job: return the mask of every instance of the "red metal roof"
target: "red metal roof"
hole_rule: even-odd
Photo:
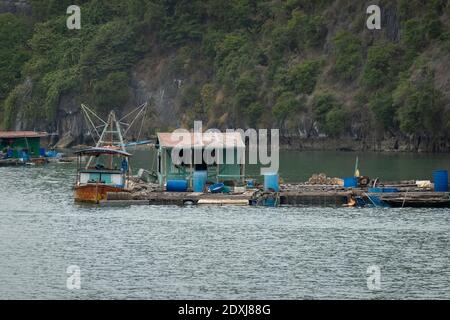
[[[24,131],[0,131],[0,138],[31,138],[44,137],[48,135],[46,132],[25,131]]]
[[[236,132],[229,132],[223,133],[217,132],[197,133],[199,134],[184,132],[186,133],[159,133],[157,134],[160,145],[165,148],[184,147],[203,147],[207,146],[217,148],[246,148],[240,133]]]

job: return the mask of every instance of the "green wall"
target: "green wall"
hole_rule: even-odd
[[[10,139],[8,138],[4,139],[0,139],[0,150],[5,152],[8,146],[13,149],[13,158],[20,158],[20,151],[24,149],[28,149],[28,154],[29,152],[30,157],[39,157],[40,141],[40,137],[35,137],[31,138],[20,138]]]
[[[159,178],[159,182],[161,186],[164,181],[164,174],[166,179],[167,180],[178,180],[189,179],[189,167],[179,166],[181,167],[176,167],[172,164],[171,153],[171,149],[168,149],[160,147],[159,151],[162,156],[162,164],[163,170],[162,174],[158,172]],[[229,180],[240,181],[241,179],[240,175],[241,171],[240,164],[236,163],[237,164],[219,164],[219,177],[217,177],[217,171],[216,166],[208,166],[208,181],[214,182],[218,181],[221,182]],[[237,150],[235,149],[233,150],[223,150],[223,162],[227,162],[226,161],[227,152],[233,152],[235,161],[237,157]]]

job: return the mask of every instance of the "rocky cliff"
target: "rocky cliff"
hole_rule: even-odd
[[[145,135],[150,136],[157,131],[192,126],[194,120],[202,120],[205,127],[226,128],[280,128],[285,146],[291,148],[310,149],[377,150],[450,152],[450,32],[450,9],[446,0],[390,0],[378,1],[320,0],[260,1],[244,0],[227,2],[216,0],[199,1],[85,0],[80,2],[82,29],[69,31],[65,26],[65,11],[70,1],[26,1],[0,0],[0,11],[28,15],[30,19],[4,17],[4,26],[23,25],[23,33],[6,32],[12,36],[1,41],[14,43],[18,39],[24,43],[1,56],[9,57],[16,52],[22,52],[3,65],[5,87],[0,87],[0,112],[3,128],[44,130],[58,134],[59,145],[64,146],[88,141],[87,129],[79,105],[86,103],[104,116],[112,108],[122,115],[144,102],[151,104],[151,117],[145,125]],[[366,26],[367,6],[376,3],[381,9],[381,30],[369,30]],[[16,64],[16,72],[5,66]],[[5,42],[4,48],[12,47]]]

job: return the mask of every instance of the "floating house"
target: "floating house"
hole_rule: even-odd
[[[157,150],[157,173],[160,186],[166,185],[168,181],[187,181],[188,185],[196,191],[194,185],[196,173],[204,173],[206,182],[211,183],[217,183],[222,182],[231,186],[241,185],[244,183],[245,171],[245,145],[240,134],[236,132],[218,133],[220,132],[204,133],[158,133],[155,146]],[[183,159],[183,161],[174,161],[173,155]],[[209,158],[202,155],[209,154]]]
[[[42,154],[42,150],[40,146],[41,140],[42,137],[46,137],[47,133],[43,132],[25,131],[0,131],[0,152],[2,155],[0,158],[8,159],[31,158],[39,158]]]

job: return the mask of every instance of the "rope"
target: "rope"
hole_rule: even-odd
[[[403,200],[402,207],[403,209],[406,199],[407,194],[408,192],[408,188],[405,193],[404,199]]]
[[[146,107],[143,115],[141,124],[138,134],[137,141],[139,141],[141,136],[142,131],[144,124],[147,112],[147,108]],[[137,148],[137,144],[136,143],[134,151],[135,150],[136,152]]]
[[[364,194],[372,203],[376,208],[377,206],[377,205],[367,193],[364,193]]]

